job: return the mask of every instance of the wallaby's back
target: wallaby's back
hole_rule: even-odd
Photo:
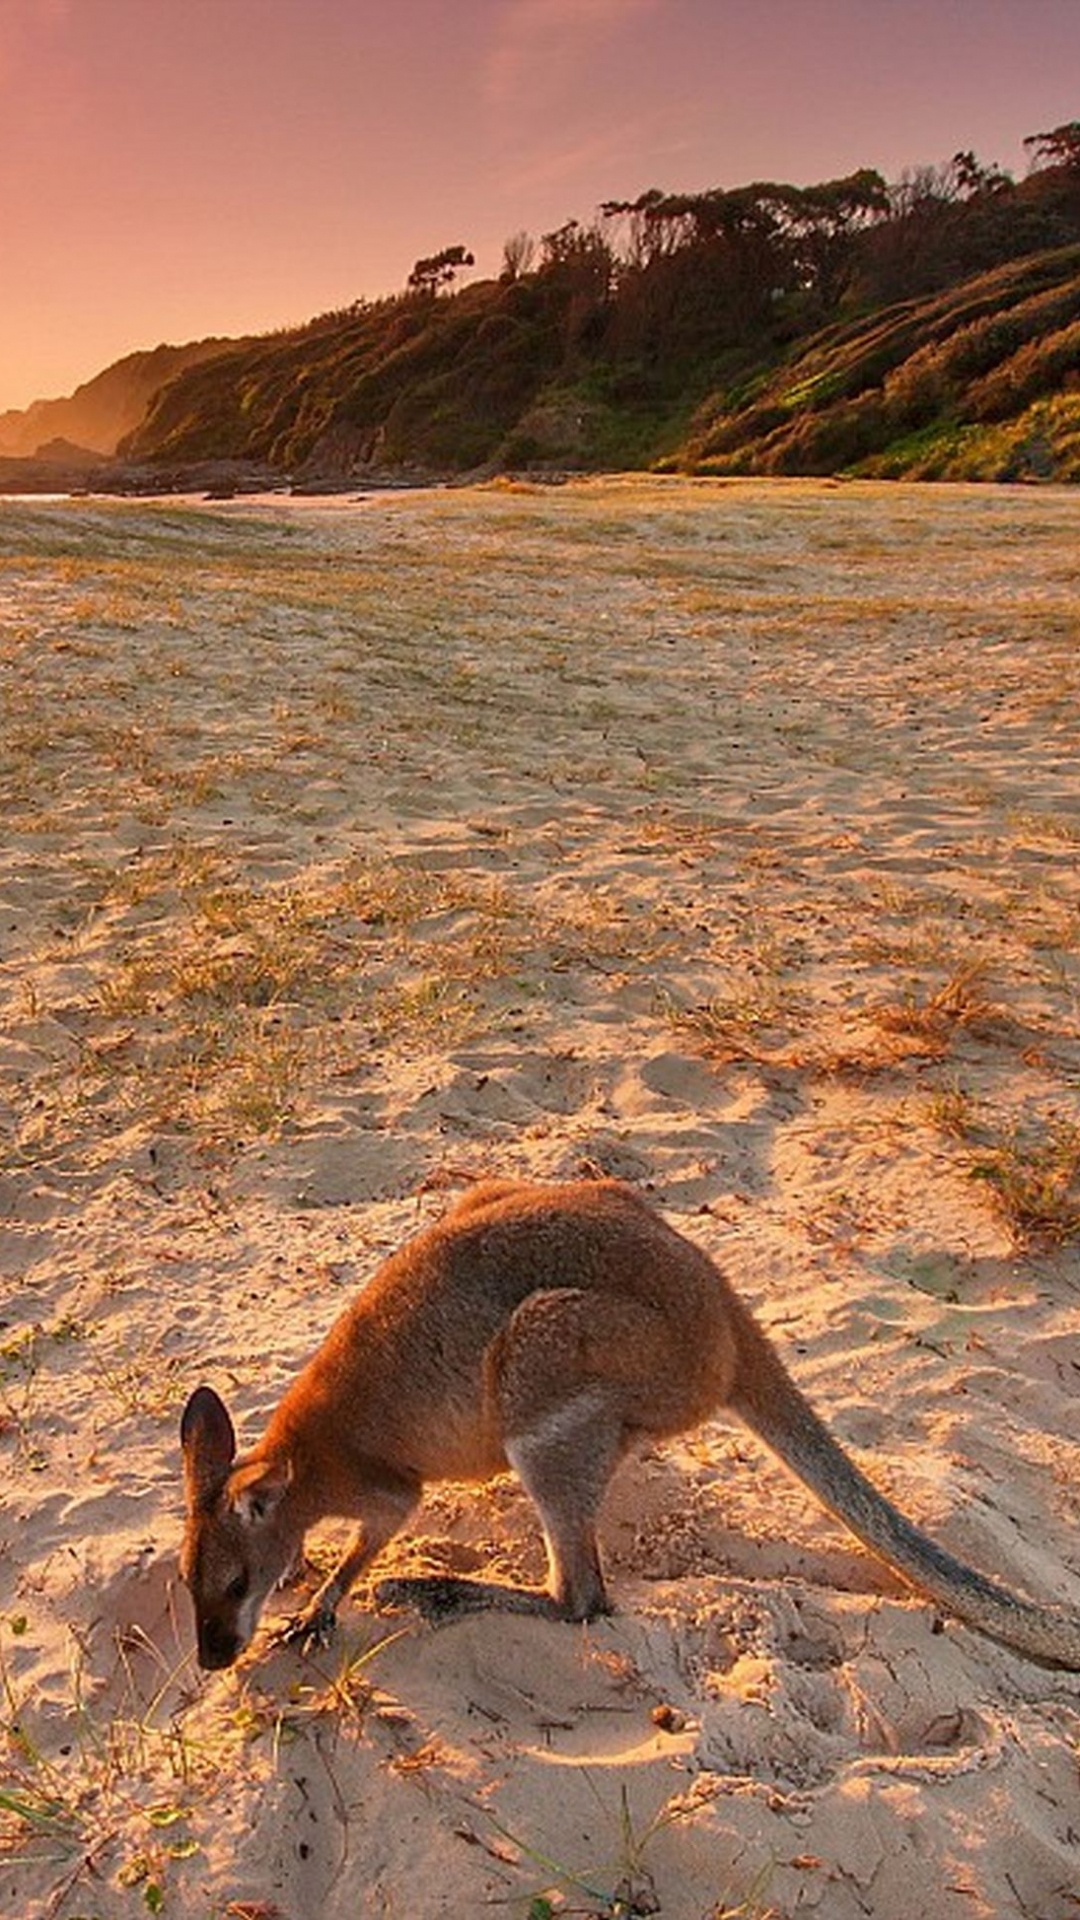
[[[266,1438],[273,1448],[317,1425],[328,1445],[373,1447],[425,1477],[484,1478],[506,1466],[501,1414],[492,1406],[490,1367],[493,1344],[531,1296],[572,1290],[649,1308],[660,1343],[655,1354],[635,1353],[636,1423],[642,1433],[671,1434],[697,1422],[727,1394],[733,1356],[726,1285],[708,1256],[672,1229],[625,1184],[606,1180],[545,1185],[500,1181],[479,1184],[446,1215],[393,1253],[332,1328],[326,1340],[280,1403]],[[572,1374],[581,1356],[549,1353],[548,1358]]]

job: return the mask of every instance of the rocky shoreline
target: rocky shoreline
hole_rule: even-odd
[[[236,494],[288,489],[289,477],[261,464],[239,461],[221,461],[163,466],[135,463],[95,455],[90,458],[49,459],[38,457],[0,457],[0,494],[99,494],[137,497],[173,493],[201,492],[228,498]]]
[[[201,494],[215,500],[271,492],[308,495],[349,493],[357,489],[396,489],[443,484],[447,475],[416,469],[366,469],[302,471],[292,474],[262,463],[236,460],[157,464],[137,463],[94,454],[79,458],[75,449],[69,458],[0,457],[0,495],[103,495],[135,498],[175,494]]]
[[[570,470],[556,467],[517,471],[489,466],[467,473],[439,471],[412,465],[392,468],[360,464],[338,469],[315,466],[292,473],[261,463],[241,460],[219,460],[191,463],[148,464],[94,455],[81,459],[0,456],[0,497],[59,495],[74,498],[101,495],[136,499],[175,495],[198,495],[214,501],[268,493],[309,497],[448,486],[459,488],[492,479],[499,472],[509,479],[520,477],[537,486],[563,485],[571,476]]]

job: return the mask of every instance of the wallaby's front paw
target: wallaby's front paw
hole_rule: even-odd
[[[330,1603],[315,1601],[285,1622],[274,1634],[274,1644],[284,1646],[297,1646],[304,1652],[324,1649],[330,1645],[336,1628],[336,1611]]]

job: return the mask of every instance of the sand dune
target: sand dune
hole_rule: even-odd
[[[227,1393],[248,1439],[341,1306],[384,1254],[483,1174],[612,1172],[635,1182],[725,1265],[836,1432],[889,1494],[955,1551],[1040,1598],[1077,1604],[1080,1461],[1080,827],[1077,500],[1066,492],[635,480],[305,502],[0,504],[0,659],[3,673],[0,1038],[0,1910],[32,1920],[163,1912],[180,1920],[562,1913],[783,1916],[1067,1920],[1080,1895],[1077,1684],[941,1620],[866,1554],[737,1427],[719,1420],[622,1470],[603,1522],[616,1615],[587,1629],[488,1617],[433,1630],[354,1595],[332,1652],[305,1657],[259,1644],[235,1672],[200,1676],[177,1566],[179,1406],[199,1378]],[[485,1490],[440,1487],[379,1567],[543,1574],[530,1508],[510,1479]]]

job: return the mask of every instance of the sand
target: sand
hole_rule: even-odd
[[[736,1425],[722,1419],[624,1466],[601,1530],[616,1613],[586,1628],[494,1615],[433,1629],[354,1594],[330,1652],[306,1656],[258,1642],[233,1672],[200,1675],[176,1559],[182,1517],[176,1422],[189,1389],[213,1381],[250,1441],[285,1384],[380,1257],[486,1174],[628,1178],[723,1264],[835,1431],[887,1493],[957,1553],[1042,1599],[1080,1603],[1080,1110],[1080,500],[1068,492],[638,480],[297,501],[0,503],[3,831],[0,841],[0,1911],[27,1920],[108,1920],[160,1910],[177,1920],[570,1914],[1064,1920],[1080,1911],[1080,1722],[1076,1676],[1049,1671],[942,1618],[874,1561]],[[510,1478],[483,1489],[440,1487],[375,1571],[439,1567],[536,1580],[543,1558],[530,1508]],[[324,1566],[339,1529],[308,1542]]]

